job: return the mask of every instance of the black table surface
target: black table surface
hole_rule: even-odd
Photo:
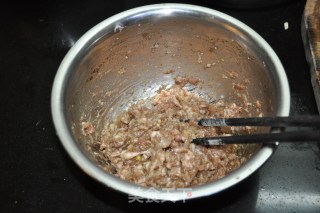
[[[193,212],[197,211],[224,212],[320,212],[320,162],[319,143],[284,144],[279,146],[272,158],[260,169],[248,178],[232,188],[212,196],[175,203],[171,202],[158,203],[145,200],[141,203],[137,201],[129,203],[129,196],[103,186],[92,179],[79,169],[66,153],[55,133],[50,111],[50,97],[53,80],[59,65],[64,56],[77,39],[94,25],[119,12],[138,6],[165,1],[129,0],[105,1],[107,0],[39,1],[32,0],[28,1],[9,1],[1,3],[0,12],[0,70],[1,74],[0,81],[0,113],[0,130],[1,134],[0,145],[0,212],[135,212],[156,211]],[[213,1],[177,1],[181,3],[197,4],[219,10],[242,21],[258,32],[272,47],[278,55],[284,66],[289,80],[292,100],[291,115],[318,114],[310,79],[309,68],[305,58],[301,34],[301,18],[306,1],[290,1],[284,4],[268,8],[252,10],[240,10],[214,6]],[[288,30],[283,29],[286,21],[290,25]]]

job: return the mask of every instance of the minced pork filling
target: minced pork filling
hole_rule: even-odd
[[[232,127],[204,127],[198,125],[198,120],[202,118],[223,117],[239,117],[244,109],[234,103],[227,103],[222,100],[210,103],[206,100],[195,93],[186,89],[185,84],[197,84],[196,80],[177,78],[175,84],[170,88],[159,91],[157,95],[147,100],[141,100],[129,107],[128,110],[118,115],[114,122],[106,124],[103,134],[100,150],[109,160],[113,168],[113,173],[123,179],[143,186],[164,187],[172,188],[187,187],[199,185],[219,179],[240,166],[246,160],[237,155],[237,145],[211,146],[207,147],[191,143],[192,139],[200,137],[204,137],[233,134]]]

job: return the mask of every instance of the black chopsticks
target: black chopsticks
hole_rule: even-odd
[[[259,134],[242,135],[224,136],[213,137],[199,138],[193,139],[192,143],[199,145],[213,145],[236,144],[265,143],[274,143],[275,141],[284,142],[299,142],[320,141],[320,130],[308,130],[310,131],[288,132]],[[281,127],[286,127],[290,126],[303,127],[309,126],[310,127],[320,127],[320,116],[301,116],[299,117],[259,117],[237,118],[223,118],[203,119],[199,121],[199,125],[210,127],[211,126],[258,126]]]
[[[300,116],[296,117],[254,117],[232,118],[219,118],[205,119],[201,119],[198,123],[199,125],[204,126],[265,126],[276,127],[299,126],[320,126],[320,116]]]
[[[245,135],[223,136],[217,137],[199,138],[193,139],[192,143],[199,145],[206,145],[204,146],[213,145],[236,144],[241,144],[264,143],[275,143],[276,141],[281,142],[301,142],[316,141],[320,141],[320,132],[318,131],[304,131],[302,132],[289,132],[279,133],[259,134]]]

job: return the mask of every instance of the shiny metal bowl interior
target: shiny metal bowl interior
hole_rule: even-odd
[[[196,6],[180,4],[161,4],[141,7],[127,11],[112,17],[95,26],[82,37],[67,54],[60,66],[54,82],[52,94],[52,113],[57,133],[65,148],[76,163],[88,174],[104,184],[120,191],[144,197],[171,200],[179,200],[189,198],[182,190],[174,190],[169,193],[159,190],[155,192],[138,186],[119,179],[100,168],[108,168],[108,163],[99,153],[99,144],[102,130],[106,121],[113,118],[137,100],[153,96],[162,85],[173,85],[173,77],[186,75],[192,77],[197,77],[203,80],[197,92],[213,100],[223,99],[241,104],[241,99],[234,92],[233,83],[240,83],[249,78],[248,95],[249,101],[259,100],[263,103],[262,111],[264,116],[285,116],[289,114],[289,105],[290,99],[287,78],[280,62],[276,55],[270,47],[258,34],[242,23],[218,11]],[[260,167],[271,155],[275,149],[276,145],[247,147],[243,150],[245,155],[252,155],[251,159],[243,166],[220,180],[200,186],[194,187],[192,191],[192,198],[213,194],[234,185],[248,176]],[[85,136],[82,132],[82,122],[91,122],[95,128],[95,133]],[[232,69],[240,74],[238,79],[225,78]],[[168,76],[163,73],[167,70],[176,71]],[[260,115],[253,109],[252,116]],[[212,63],[216,64],[209,68],[205,66]]]

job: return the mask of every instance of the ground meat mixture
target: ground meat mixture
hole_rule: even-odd
[[[229,127],[219,128],[198,126],[197,121],[202,118],[217,117],[238,117],[243,110],[242,107],[238,106],[234,103],[226,103],[222,100],[210,103],[193,92],[188,92],[184,86],[187,83],[195,84],[199,82],[195,80],[190,81],[184,79],[178,78],[175,85],[168,89],[159,91],[157,95],[149,100],[139,101],[117,117],[116,121],[107,124],[104,130],[100,149],[110,162],[113,167],[113,173],[123,179],[140,185],[147,186],[173,188],[188,187],[199,185],[219,179],[240,166],[245,160],[237,156],[237,145],[230,145],[206,147],[192,144],[192,138],[211,136],[224,135],[233,133],[233,129]]]

